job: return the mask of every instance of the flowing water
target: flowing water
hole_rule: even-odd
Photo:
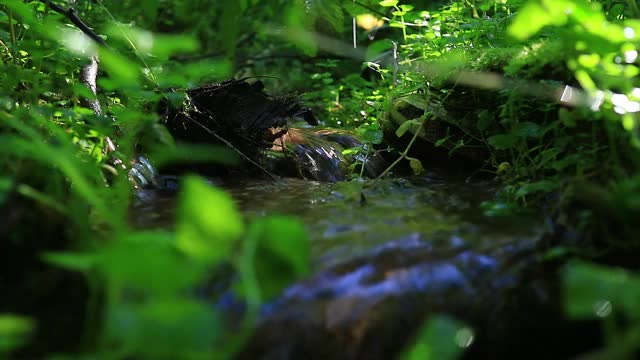
[[[547,329],[546,322],[561,318],[557,288],[556,269],[537,261],[545,230],[541,217],[533,216],[503,219],[484,216],[479,204],[494,197],[493,183],[486,181],[470,181],[444,173],[432,172],[419,177],[327,183],[291,178],[272,180],[245,180],[218,185],[229,191],[247,218],[279,214],[292,216],[304,223],[310,240],[313,274],[308,279],[292,285],[276,300],[264,306],[263,318],[254,338],[240,358],[308,358],[385,359],[397,353],[426,318],[435,313],[445,313],[467,323],[478,331],[477,345],[468,352],[469,357],[541,355],[529,348],[541,336],[553,341],[557,334]],[[135,212],[136,222],[142,226],[171,226],[176,190],[141,190]],[[177,188],[174,178],[164,178],[165,188]],[[525,348],[513,348],[514,344],[524,344]]]

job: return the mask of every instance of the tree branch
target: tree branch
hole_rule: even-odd
[[[86,35],[99,45],[105,48],[110,48],[105,40],[99,36],[87,25],[78,16],[74,8],[65,9],[50,0],[44,0],[45,4],[58,13],[64,16]],[[90,62],[86,65],[82,66],[80,80],[96,97],[97,93],[97,79],[99,63],[98,55],[95,54],[89,57]],[[99,116],[103,114],[100,102],[97,97],[92,99],[83,97],[80,102]],[[116,148],[112,140],[106,136],[106,153],[114,152]],[[122,163],[117,159],[113,159],[113,163]]]
[[[75,25],[86,35],[99,45],[107,48],[109,47],[105,40],[97,34],[79,18],[74,8],[65,9],[57,4],[50,0],[44,0],[45,4],[49,5],[53,10],[64,16]]]

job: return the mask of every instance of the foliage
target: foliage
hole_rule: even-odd
[[[135,230],[128,220],[134,192],[125,171],[143,148],[156,161],[217,159],[229,162],[227,155],[210,147],[173,144],[156,110],[167,104],[181,105],[186,88],[235,76],[276,76],[265,83],[276,92],[300,92],[327,126],[355,129],[367,143],[367,157],[383,142],[399,141],[397,164],[406,160],[415,173],[423,172],[430,154],[421,154],[413,145],[423,140],[454,155],[470,151],[487,151],[480,168],[501,183],[497,198],[482,205],[487,215],[498,216],[532,208],[546,208],[558,224],[581,231],[589,239],[605,239],[585,244],[637,252],[638,189],[640,88],[638,84],[639,10],[635,1],[601,0],[473,0],[438,2],[383,0],[344,2],[334,0],[261,2],[253,0],[219,2],[193,1],[58,1],[60,7],[77,3],[76,11],[110,46],[98,46],[45,2],[1,0],[0,5],[0,216],[0,230],[10,229],[1,246],[34,245],[30,252],[16,253],[16,259],[44,258],[47,263],[82,273],[90,292],[81,346],[59,350],[115,357],[224,357],[236,352],[250,333],[261,303],[277,296],[283,287],[309,272],[308,246],[302,226],[290,218],[270,217],[246,223],[228,195],[197,177],[183,178],[174,230]],[[637,280],[632,272],[572,264],[566,277],[570,315],[591,315],[594,302],[621,310],[629,325],[621,330],[607,317],[607,351],[627,355],[637,350],[637,312],[632,303]],[[224,289],[247,305],[238,337],[226,333],[222,314],[196,294],[216,277],[236,279]],[[454,357],[460,348],[435,348],[462,326],[438,318],[426,326],[417,346],[407,351],[407,358]],[[27,314],[0,314],[0,354],[23,345],[39,326],[37,315]],[[81,83],[81,69],[94,54],[101,60],[97,96]],[[438,121],[458,130],[431,137],[427,129]],[[102,105],[102,114],[87,109],[85,100],[97,99]],[[118,139],[116,152],[104,151],[108,139]],[[351,22],[356,23],[356,50],[352,45]],[[345,155],[359,151],[346,148]]]
[[[566,296],[565,303],[569,315],[576,319],[600,319],[602,325],[606,347],[591,354],[591,358],[597,359],[616,358],[633,358],[640,347],[640,322],[638,318],[638,305],[637,301],[640,289],[640,278],[637,274],[618,268],[613,268],[584,263],[571,263],[567,266],[564,276]]]
[[[425,323],[419,331],[415,343],[410,346],[400,358],[408,360],[431,359],[455,359],[459,357],[464,349],[472,344],[473,340],[473,333],[470,329],[455,321],[444,316],[436,316]]]
[[[175,146],[158,125],[160,116],[151,111],[162,101],[180,102],[181,98],[159,91],[166,87],[186,86],[229,76],[230,66],[227,60],[203,61],[193,64],[182,64],[169,57],[200,50],[199,41],[193,36],[154,33],[112,21],[95,21],[113,47],[98,48],[77,30],[64,25],[65,19],[42,3],[4,1],[0,14],[8,31],[3,33],[0,125],[3,212],[23,214],[22,203],[11,200],[17,195],[32,202],[27,208],[44,209],[61,215],[55,220],[66,224],[64,234],[47,233],[39,241],[31,228],[21,228],[10,216],[3,219],[2,228],[19,229],[2,242],[10,250],[2,255],[26,259],[41,256],[47,263],[83,273],[92,291],[87,300],[87,317],[83,329],[84,340],[71,348],[60,347],[58,351],[78,351],[99,356],[118,357],[140,356],[225,357],[235,352],[251,332],[260,304],[277,295],[283,287],[308,271],[306,236],[298,222],[282,218],[268,218],[247,226],[229,196],[194,176],[183,179],[175,231],[133,229],[127,220],[133,194],[125,171],[115,167],[111,159],[117,157],[127,168],[136,155],[135,149],[143,139],[146,150],[162,148],[161,159],[182,158],[185,149]],[[211,299],[195,296],[194,292],[206,286],[212,275],[229,266],[238,274],[237,290],[248,304],[240,334],[232,337],[223,327],[217,310],[208,304]],[[55,324],[8,314],[0,318],[1,352],[20,346],[33,326],[46,328]],[[95,97],[80,82],[80,70],[92,53],[97,53],[105,73],[98,79],[99,99],[103,106],[101,115],[82,106],[82,99]],[[125,3],[121,10],[150,10],[157,2]],[[111,154],[104,152],[106,137],[117,138],[118,150]],[[196,158],[210,158],[209,149],[188,147],[188,153],[196,153]],[[33,253],[19,253],[20,243],[38,241]],[[86,13],[101,11],[111,15],[104,3],[98,2],[99,10],[88,7]],[[28,356],[42,356],[48,350],[35,348],[27,351]],[[50,238],[59,236],[63,245],[52,247]],[[23,284],[17,284],[13,291],[25,297]],[[44,299],[47,294],[29,294]]]

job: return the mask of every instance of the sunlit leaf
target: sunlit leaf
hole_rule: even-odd
[[[0,313],[0,357],[4,353],[20,346],[27,342],[29,335],[34,331],[34,322],[29,318],[24,316],[13,314],[4,314]]]
[[[398,2],[398,0],[383,0],[378,4],[384,7],[393,7],[397,6]]]
[[[363,149],[360,147],[353,147],[343,150],[342,153],[344,155],[351,155],[359,153]]]
[[[117,87],[122,86],[130,86],[138,83],[141,74],[139,66],[134,62],[127,59],[123,56],[113,51],[102,48],[100,51],[100,66],[104,68],[109,74],[109,79],[113,85]]]
[[[414,9],[414,6],[412,5],[404,4],[399,6],[402,10],[405,13],[410,11]]]
[[[233,245],[243,232],[243,223],[232,199],[227,193],[208,184],[201,178],[193,176],[186,176],[182,182],[183,186],[179,198],[176,229],[177,243],[178,247],[191,257],[208,262],[217,262],[227,257],[232,249]]]
[[[539,15],[544,13],[544,10],[540,4],[536,1],[531,1],[519,11],[516,17],[508,29],[508,33],[512,36],[520,40],[524,40],[530,37],[548,24],[548,19]]]

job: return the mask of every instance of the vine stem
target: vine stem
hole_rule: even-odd
[[[418,128],[415,132],[411,140],[405,149],[396,160],[375,179],[375,181],[377,181],[382,178],[387,174],[402,160],[407,158],[407,155],[410,149],[416,141],[419,134],[422,130],[424,126],[424,121],[426,120],[423,120],[420,124]]]

